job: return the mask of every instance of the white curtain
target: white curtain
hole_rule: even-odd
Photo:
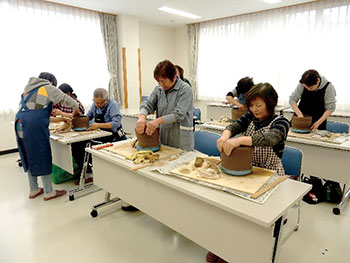
[[[189,81],[190,81],[193,93],[193,97],[196,101],[198,98],[197,86],[198,58],[198,45],[199,29],[199,25],[197,24],[191,24],[187,26],[189,42],[189,50],[190,58],[189,56],[190,71],[189,69],[190,73]]]
[[[0,88],[2,95],[0,99],[0,115],[17,110],[21,94],[30,77],[37,76],[43,71],[51,72],[57,77],[58,84],[67,83],[71,85],[78,97],[85,106],[91,104],[94,89],[101,87],[108,89],[109,74],[107,68],[106,58],[102,36],[100,29],[99,15],[95,12],[34,0],[0,0]]]
[[[296,87],[303,72],[309,69],[315,69],[335,86],[337,94],[337,110],[350,110],[350,91],[348,77],[348,64],[350,60],[350,0],[331,0],[329,1],[320,1],[284,8],[244,15],[200,24],[200,31],[198,53],[198,98],[206,100],[224,100],[226,93],[234,88],[239,79],[246,76],[254,77],[254,83],[267,82],[272,84],[279,94],[279,104],[287,105],[289,96]]]
[[[115,15],[103,14],[101,13],[99,14],[101,27],[101,32],[103,36],[106,55],[107,62],[107,66],[110,74],[109,87],[108,89],[110,98],[113,99],[119,103],[119,105],[122,105],[121,92],[120,86],[118,84],[118,62],[117,57],[118,53],[117,28],[117,21]]]

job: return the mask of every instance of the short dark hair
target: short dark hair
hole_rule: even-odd
[[[72,94],[70,95],[75,98],[77,98],[77,97],[72,88],[69,84],[65,83],[63,83],[57,88],[59,89],[66,94],[68,94],[68,92]]]
[[[169,60],[166,60],[159,62],[155,68],[153,74],[154,74],[154,78],[158,81],[158,80],[161,76],[163,78],[167,78],[172,81],[173,81],[176,75],[176,69],[173,63],[172,64]]]
[[[302,76],[299,82],[302,84],[304,84],[309,87],[314,85],[317,84],[318,79],[320,79],[320,75],[319,74],[316,70],[311,69],[306,71],[305,71]]]
[[[57,88],[59,89],[63,92],[67,94],[68,92],[73,93],[73,89],[72,88],[69,84],[65,83],[63,83]]]
[[[47,72],[41,72],[39,76],[39,78],[47,80],[51,82],[52,84],[52,85],[56,87],[57,85],[57,80],[55,76],[51,73]]]
[[[183,80],[184,78],[183,74],[184,76],[184,71],[182,67],[178,65],[175,65],[175,66],[179,72],[180,76],[180,79]]]
[[[249,109],[249,107],[251,103],[251,101],[258,97],[262,99],[263,99],[266,104],[269,113],[271,116],[274,112],[278,101],[278,95],[276,91],[271,84],[267,83],[259,83],[251,88],[248,92],[246,98],[246,104]]]
[[[236,89],[238,94],[244,94],[248,92],[254,85],[253,78],[247,77],[243,77],[245,78],[241,78],[237,83],[237,85]]]

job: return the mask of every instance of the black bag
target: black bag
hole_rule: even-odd
[[[325,180],[325,182],[324,186],[326,197],[325,195],[325,200],[331,203],[340,203],[343,193],[339,183],[329,180]]]
[[[301,181],[312,185],[312,189],[305,195],[304,196],[302,200],[310,204],[316,204],[321,202],[325,200],[326,193],[321,179],[317,177],[312,176],[308,177],[303,176]]]

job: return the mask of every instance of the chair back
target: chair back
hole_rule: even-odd
[[[148,96],[142,96],[141,101],[142,102],[146,101],[148,98]]]
[[[284,152],[282,158],[282,164],[285,171],[285,174],[288,175],[300,177],[301,173],[302,155],[302,151],[299,149],[293,147],[287,146],[285,146]]]
[[[194,116],[196,117],[195,121],[196,123],[200,123],[201,121],[201,110],[198,108],[193,108],[193,116]]]
[[[205,131],[195,131],[194,134],[194,149],[210,156],[220,156],[220,153],[217,147],[216,141],[221,137],[219,134],[209,132]]]
[[[344,122],[331,121],[327,121],[326,130],[330,132],[337,133],[349,133],[349,124]]]

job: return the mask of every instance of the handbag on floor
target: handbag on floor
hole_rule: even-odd
[[[325,199],[327,202],[334,203],[340,203],[341,199],[342,199],[343,193],[339,183],[329,180],[325,180],[324,188],[325,190],[325,195],[326,193]]]
[[[57,166],[53,164],[52,165],[52,181],[54,184],[58,184],[72,180],[80,177],[80,174],[78,166],[73,157],[73,166],[74,174],[72,174]]]
[[[312,185],[312,189],[305,195],[304,196],[302,200],[310,204],[315,204],[325,201],[326,193],[322,180],[320,178],[313,176],[308,176],[310,177],[303,176],[302,178],[302,182],[307,183]]]

